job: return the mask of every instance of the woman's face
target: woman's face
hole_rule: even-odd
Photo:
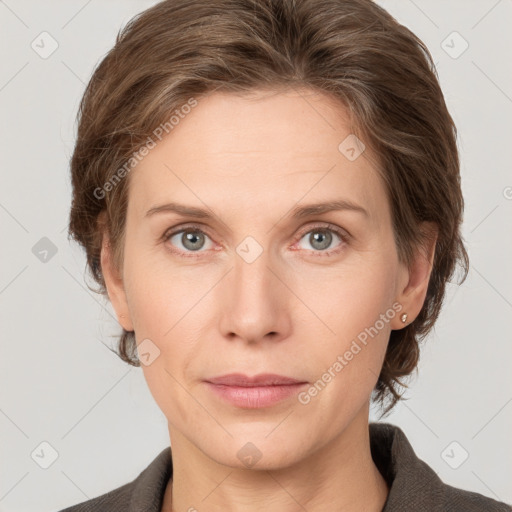
[[[381,369],[391,329],[401,328],[397,293],[407,283],[408,273],[399,263],[393,239],[390,210],[384,187],[370,161],[368,151],[355,143],[343,107],[309,90],[242,97],[218,92],[201,99],[131,172],[122,284],[108,280],[109,294],[124,327],[135,332],[143,369],[150,391],[168,420],[171,442],[180,437],[219,463],[242,468],[258,461],[258,468],[286,467],[313,454],[335,440],[357,418],[368,415],[368,400]],[[292,387],[242,389],[211,384],[205,381],[233,373],[248,375],[277,374],[303,383]],[[344,201],[358,206],[324,211],[309,209],[310,205]],[[170,204],[205,212],[200,215],[180,213],[164,206]]]

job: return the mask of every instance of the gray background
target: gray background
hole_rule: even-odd
[[[113,44],[118,30],[134,15],[157,2],[146,0],[72,1],[0,0],[1,68],[0,72],[1,142],[0,218],[2,243],[0,277],[1,346],[0,369],[0,511],[54,511],[98,495],[132,480],[169,443],[166,421],[150,395],[140,370],[125,365],[109,349],[119,328],[110,305],[86,289],[85,258],[78,246],[67,241],[66,229],[70,202],[68,163],[73,148],[77,105],[94,67]],[[512,81],[510,64],[512,0],[446,1],[380,0],[380,4],[425,41],[434,57],[448,105],[458,127],[466,208],[463,231],[471,261],[470,274],[461,288],[450,284],[443,313],[423,348],[418,377],[412,380],[406,401],[384,420],[402,427],[416,452],[447,483],[512,503],[512,377],[511,373],[512,263],[512,174],[510,164]],[[59,45],[53,54],[43,59],[30,45],[46,30]],[[45,261],[41,250],[50,248]]]

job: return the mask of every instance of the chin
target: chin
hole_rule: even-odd
[[[292,466],[300,460],[304,447],[300,442],[296,443],[289,439],[287,443],[283,443],[281,440],[265,438],[267,431],[261,435],[245,436],[236,436],[231,440],[229,450],[224,449],[220,454],[209,453],[209,456],[217,462],[226,466],[239,469],[262,470],[277,470],[286,468]]]

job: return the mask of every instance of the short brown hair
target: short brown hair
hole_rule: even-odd
[[[133,18],[119,33],[114,46],[97,66],[83,96],[77,117],[78,133],[71,164],[73,195],[68,234],[85,248],[89,270],[101,289],[95,291],[106,294],[100,259],[103,229],[108,231],[117,268],[122,269],[129,177],[126,165],[137,151],[147,145],[152,133],[189,102],[217,90],[243,94],[263,88],[270,89],[305,87],[334,97],[347,107],[353,121],[353,132],[379,157],[379,166],[391,206],[394,237],[400,261],[410,264],[414,249],[423,245],[429,234],[418,229],[421,221],[433,221],[439,228],[431,276],[425,301],[417,318],[403,329],[392,331],[384,362],[375,389],[375,399],[383,404],[386,397],[392,399],[386,413],[402,398],[397,386],[407,386],[399,379],[408,375],[418,366],[419,344],[432,328],[442,307],[446,283],[453,275],[457,262],[462,265],[464,282],[468,272],[469,261],[460,232],[464,204],[461,190],[455,126],[446,106],[430,53],[422,41],[371,0],[164,0]],[[119,338],[118,355],[126,362],[139,367],[134,332],[123,331]]]

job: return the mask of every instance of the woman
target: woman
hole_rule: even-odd
[[[93,75],[81,103],[78,136],[72,160],[73,199],[69,233],[83,245],[92,274],[111,301],[123,330],[118,355],[129,364],[141,366],[151,393],[168,420],[170,444],[133,482],[65,511],[285,511],[512,510],[506,503],[446,485],[414,452],[403,432],[392,424],[368,422],[370,401],[375,399],[388,413],[401,397],[398,386],[417,367],[420,340],[428,334],[439,314],[447,283],[459,263],[467,275],[468,259],[460,232],[463,210],[455,127],[445,104],[428,50],[418,38],[370,0],[308,0],[166,0],[131,20]]]

